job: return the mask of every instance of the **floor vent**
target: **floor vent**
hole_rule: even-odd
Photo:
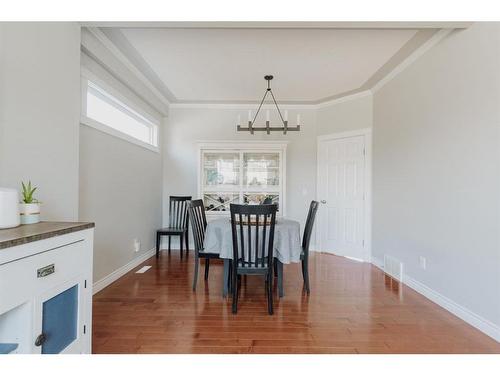
[[[384,272],[393,278],[401,282],[403,281],[403,263],[401,262],[397,259],[393,257],[388,255],[384,255]]]
[[[143,266],[143,267],[136,271],[135,273],[140,273],[138,274],[144,273],[149,270],[152,266]]]

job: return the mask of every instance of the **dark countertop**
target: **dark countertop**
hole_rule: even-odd
[[[28,243],[45,239],[66,234],[95,227],[95,223],[83,222],[47,222],[43,221],[39,223],[23,225],[14,228],[4,229],[0,229],[0,250],[3,249]]]

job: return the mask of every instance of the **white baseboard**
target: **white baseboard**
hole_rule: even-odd
[[[500,342],[500,327],[488,320],[471,311],[463,306],[416,280],[404,273],[403,278],[403,283],[414,290],[453,314],[497,341]],[[383,271],[383,261],[372,256],[372,264]]]
[[[93,284],[93,294],[97,293],[133,269],[143,262],[155,255],[156,249],[152,249],[147,251],[139,257],[135,258],[131,261]]]
[[[317,248],[316,244],[310,244],[309,249],[309,251],[314,252],[321,252],[321,250]]]
[[[384,269],[383,265],[383,261],[377,258],[372,255],[371,258],[371,263],[378,268],[383,271]]]

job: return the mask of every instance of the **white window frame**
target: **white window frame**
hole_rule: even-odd
[[[240,154],[240,160],[242,160],[242,154],[248,152],[254,153],[276,152],[280,154],[280,185],[278,190],[280,209],[277,216],[286,216],[286,151],[288,142],[262,141],[248,141],[244,142],[224,141],[197,141],[198,151],[197,173],[198,179],[198,195],[199,199],[204,199],[205,190],[203,184],[203,157],[204,153],[221,152],[232,152]],[[243,193],[252,190],[244,187],[242,179],[243,167],[244,166],[240,165],[240,185],[234,191],[239,193],[241,198]],[[230,215],[228,210],[223,212],[206,212],[207,218],[225,216]]]
[[[80,123],[105,133],[137,145],[154,152],[160,153],[160,139],[159,128],[162,121],[152,116],[130,100],[117,90],[99,78],[94,74],[86,69],[82,69],[81,84],[81,116]],[[110,126],[86,116],[87,104],[87,90],[90,82],[94,84],[125,105],[124,107],[100,94],[103,100],[146,126],[150,127],[153,142],[156,141],[156,145],[148,143],[120,131]],[[129,110],[136,111],[137,115]]]

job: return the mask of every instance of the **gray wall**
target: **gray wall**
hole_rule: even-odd
[[[290,122],[294,124],[297,112],[301,114],[301,132],[291,132],[286,135],[275,133],[269,135],[261,133],[250,134],[236,131],[236,121],[239,113],[244,120],[247,115],[247,110],[229,109],[217,109],[171,108],[168,123],[165,128],[164,147],[164,201],[163,222],[168,224],[168,196],[186,194],[197,197],[197,150],[196,141],[233,141],[261,140],[289,141],[287,148],[287,193],[287,216],[300,221],[303,227],[310,201],[316,199],[317,155],[317,135],[372,127],[372,102],[371,95],[364,97],[339,103],[319,109],[289,110]],[[279,119],[271,117],[271,122],[276,123]]]
[[[317,111],[317,135],[324,135],[339,132],[349,131],[372,127],[372,118],[373,114],[372,109],[372,95],[368,94],[359,98],[342,102],[332,105],[320,108]]]
[[[493,323],[500,325],[500,154],[500,24],[475,24],[469,29],[452,33],[377,92],[374,97],[373,162],[373,256],[382,259],[384,254],[391,254],[403,261],[409,276]],[[427,258],[427,270],[419,269],[419,255]]]
[[[160,154],[109,135],[81,124],[80,136],[80,220],[95,221],[94,260],[94,282],[99,280],[155,247],[155,230],[161,226],[162,216],[161,204],[162,200],[162,162]],[[133,244],[135,237],[141,241],[141,251],[135,254]]]
[[[284,136],[280,134],[273,134],[269,135],[258,133],[251,135],[249,133],[236,131],[236,124],[238,113],[246,120],[247,110],[219,109],[175,109],[170,110],[170,115],[164,138],[164,153],[165,157],[164,168],[164,223],[168,223],[168,197],[176,194],[180,195],[187,194],[197,198],[197,160],[198,156],[197,141],[221,141],[232,140],[236,141],[255,140],[261,140],[290,141],[287,147],[287,216],[301,221],[305,220],[309,203],[315,196],[316,160],[315,110],[301,110],[301,121],[303,125],[300,132],[291,132]],[[289,119],[295,121],[296,111],[289,110]],[[271,117],[271,121],[274,122],[278,119]]]
[[[80,26],[75,23],[0,23],[0,186],[11,187],[19,189],[21,180],[30,180],[39,188],[36,195],[42,202],[42,220],[78,220],[78,140],[80,109]]]

